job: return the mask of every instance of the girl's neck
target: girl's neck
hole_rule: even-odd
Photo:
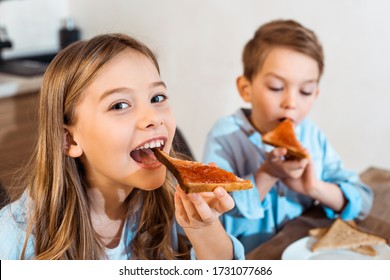
[[[124,203],[130,192],[127,192],[122,189],[116,189],[115,191],[102,189],[98,188],[91,187],[87,190],[91,211],[91,215],[101,216],[105,216],[113,220],[123,219],[126,214],[126,211]]]
[[[91,219],[94,229],[99,236],[103,245],[108,248],[115,248],[119,243],[124,224],[126,219],[127,209],[125,202],[128,195],[129,194],[120,189],[113,191],[107,191],[105,192],[98,188],[88,188],[88,195],[90,203],[91,215]]]

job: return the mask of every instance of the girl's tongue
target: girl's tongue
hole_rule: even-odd
[[[130,154],[130,155],[136,162],[146,164],[154,162],[157,160],[152,150],[150,149],[141,149],[137,150],[133,150]]]

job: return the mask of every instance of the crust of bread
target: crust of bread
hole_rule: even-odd
[[[152,149],[157,159],[174,175],[182,189],[187,193],[212,192],[217,187],[223,187],[227,192],[251,189],[253,185],[250,180],[245,180],[236,176],[231,172],[226,171],[220,168],[214,166],[210,166],[202,163],[187,160],[183,160],[171,157],[164,152],[158,149]]]
[[[354,248],[351,249],[352,251],[366,255],[372,256],[376,256],[377,254],[376,250],[370,245],[364,245]]]
[[[339,249],[343,248],[346,249],[359,250],[359,252],[367,251],[371,249],[363,248],[358,248],[364,246],[369,246],[381,244],[387,244],[387,240],[381,237],[361,231],[353,226],[340,219],[336,219],[332,225],[326,233],[313,245],[312,250],[313,252],[324,249]]]
[[[320,228],[314,228],[309,230],[309,236],[315,237],[315,238],[319,239],[327,233],[329,229],[328,227],[324,227]]]
[[[298,158],[308,158],[309,155],[298,140],[295,135],[293,122],[289,119],[286,119],[277,126],[272,130],[266,133],[262,137],[262,141],[267,144],[277,147],[282,147],[287,148],[288,155]]]

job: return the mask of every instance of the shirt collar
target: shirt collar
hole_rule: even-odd
[[[255,145],[258,146],[262,146],[264,145],[261,138],[261,135],[251,123],[249,120],[249,116],[251,112],[251,109],[245,108],[240,108],[235,112],[234,117],[236,123],[240,128],[247,136],[250,141],[251,142]]]

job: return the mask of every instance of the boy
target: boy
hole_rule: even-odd
[[[269,22],[258,29],[252,39],[246,44],[243,54],[244,74],[237,79],[237,88],[244,101],[251,104],[252,109],[239,109],[235,114],[222,118],[214,125],[207,138],[204,154],[203,162],[215,162],[218,166],[234,173],[238,176],[251,180],[256,187],[251,190],[231,193],[237,206],[222,217],[226,230],[242,242],[247,253],[273,236],[284,223],[301,215],[303,211],[318,201],[323,206],[327,216],[332,219],[339,217],[347,220],[364,218],[368,213],[372,204],[372,192],[369,187],[363,184],[356,173],[344,169],[342,161],[328,142],[325,136],[317,126],[306,118],[319,93],[319,82],[324,66],[324,58],[321,44],[314,33],[297,22],[290,20],[279,20]],[[287,118],[293,121],[297,138],[308,151],[310,155],[310,159],[292,160],[284,157],[287,153],[286,148],[274,148],[263,143],[260,136],[276,127],[278,123]]]

